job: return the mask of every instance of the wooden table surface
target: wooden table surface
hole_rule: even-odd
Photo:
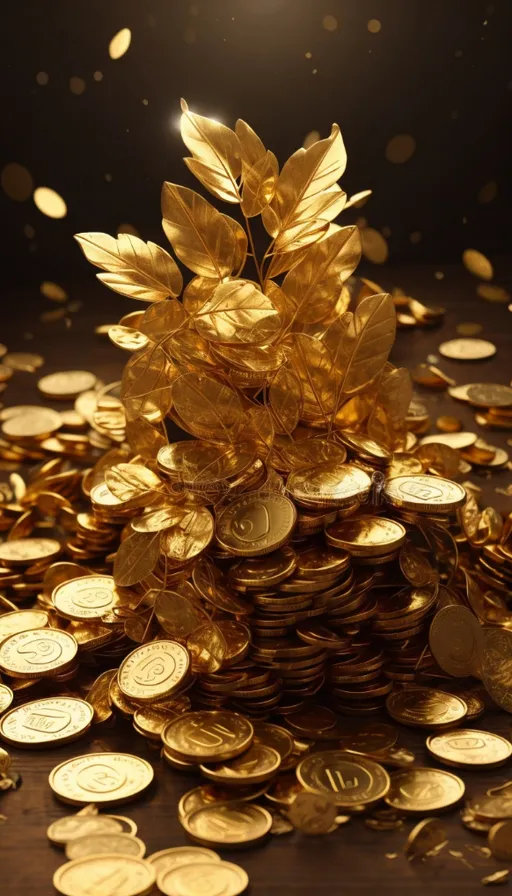
[[[309,896],[313,893],[364,893],[395,894],[460,893],[469,896],[482,892],[481,877],[505,865],[467,852],[466,844],[485,846],[485,840],[462,827],[456,810],[444,816],[450,850],[462,850],[473,869],[446,853],[424,864],[408,863],[400,853],[413,819],[401,831],[374,832],[359,819],[355,819],[330,836],[310,838],[297,833],[275,837],[262,847],[222,852],[223,857],[240,863],[249,874],[252,896]],[[0,813],[7,817],[0,825],[0,893],[4,896],[49,896],[53,893],[51,875],[65,857],[47,841],[46,830],[51,821],[76,810],[55,801],[47,781],[51,769],[65,759],[88,751],[119,750],[136,753],[150,760],[155,768],[155,781],[145,796],[116,810],[135,819],[149,852],[188,842],[177,819],[176,806],[180,795],[198,783],[197,776],[173,771],[124,720],[98,727],[82,740],[57,749],[33,752],[8,747],[15,769],[21,773],[22,783],[17,792],[0,793]],[[445,305],[449,311],[441,328],[399,332],[392,358],[395,364],[411,367],[437,352],[439,342],[456,336],[456,323],[474,320],[483,324],[482,336],[496,343],[498,354],[488,361],[465,363],[440,359],[439,366],[459,383],[483,381],[509,383],[512,375],[510,328],[512,318],[505,305],[493,305],[475,296],[475,281],[458,265],[430,265],[387,272],[385,286],[397,284],[422,301]],[[11,350],[39,351],[47,360],[42,372],[79,367],[93,370],[108,381],[118,378],[123,360],[120,351],[93,333],[94,325],[111,321],[137,306],[98,287],[91,276],[74,288],[70,297],[83,301],[83,308],[71,317],[72,325],[67,329],[62,321],[48,326],[37,321],[39,313],[50,306],[42,297],[12,294],[5,297],[2,338]],[[460,417],[468,428],[475,429],[472,411],[441,393],[418,389],[434,418],[446,412]],[[510,482],[510,473],[501,470],[489,477],[472,474],[470,478],[483,487],[485,500],[504,511],[512,511],[512,499],[494,492]],[[7,404],[37,402],[36,375],[17,372],[0,400]],[[468,794],[482,793],[489,785],[512,778],[510,766],[486,772],[460,772]],[[512,720],[509,715],[491,710],[473,726],[510,736]],[[418,765],[428,761],[421,732],[400,727],[399,744],[415,751]],[[494,444],[506,447],[507,433],[482,431],[478,433]],[[435,280],[434,271],[442,270],[445,279]],[[506,285],[504,264],[500,281]],[[399,853],[396,858],[386,858],[386,854]]]

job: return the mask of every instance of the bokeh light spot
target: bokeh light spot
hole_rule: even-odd
[[[67,207],[64,200],[57,192],[50,188],[46,187],[37,187],[33,195],[34,203],[40,212],[51,218],[58,219],[65,217],[67,213]]]
[[[113,36],[109,44],[109,55],[111,59],[116,60],[122,57],[126,53],[130,46],[131,42],[131,30],[128,28],[123,28]]]
[[[15,162],[11,162],[4,166],[1,173],[1,185],[5,193],[12,199],[18,201],[26,201],[31,195],[33,188],[33,181],[32,176],[27,168]]]

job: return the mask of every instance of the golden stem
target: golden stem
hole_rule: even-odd
[[[264,291],[264,282],[262,276],[262,270],[258,262],[256,252],[254,241],[250,224],[249,219],[244,215],[247,233],[254,263],[257,272],[258,278],[262,291]]]

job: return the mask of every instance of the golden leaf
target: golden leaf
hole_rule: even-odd
[[[271,256],[271,262],[267,272],[267,278],[275,277],[285,272],[290,270],[303,259],[307,251],[307,245],[304,248],[290,251],[277,252]]]
[[[213,537],[214,527],[213,517],[206,508],[202,507],[188,509],[187,513],[174,525],[162,534],[161,543],[162,550],[169,559],[182,562],[192,559],[202,552],[210,543]]]
[[[294,153],[286,163],[279,177],[273,207],[281,223],[281,229],[285,229],[312,216],[310,210],[311,200],[334,185],[344,172],[346,165],[346,152],[338,125],[334,124],[329,137],[319,141],[306,150],[301,149]]]
[[[239,222],[227,215],[223,214],[222,217],[231,229],[235,238],[235,245],[233,255],[231,261],[231,269],[235,277],[238,277],[240,272],[244,268],[247,257],[248,245],[248,238],[246,232]]]
[[[139,330],[120,325],[114,325],[109,328],[108,335],[111,341],[117,346],[127,351],[133,352],[141,350],[148,347],[149,343],[148,337]],[[159,303],[154,307],[158,307]]]
[[[391,420],[395,428],[402,426],[405,420],[412,397],[412,383],[409,371],[405,368],[399,368],[388,371],[384,370],[377,387],[376,403],[382,407]]]
[[[353,316],[347,329],[343,347],[344,371],[341,383],[341,394],[349,395],[359,391],[369,384],[382,370],[394,341],[396,326],[396,315],[392,298],[389,294],[381,294],[363,299]]]
[[[220,279],[231,274],[236,248],[235,237],[232,230],[221,213],[199,194],[187,188],[165,182],[162,191],[163,229],[179,259],[193,271],[202,276]]]
[[[347,201],[345,207],[347,209],[369,198],[372,194],[372,190],[368,189],[359,192],[351,196]]]
[[[333,420],[336,427],[343,429],[360,430],[363,424],[373,410],[374,398],[367,393],[360,393],[347,400],[338,408]]]
[[[367,425],[367,432],[369,437],[385,447],[392,450],[394,448],[396,431],[394,427],[390,416],[384,408],[379,405],[375,405],[372,409]]]
[[[143,534],[136,532],[121,542],[115,557],[113,574],[117,586],[130,586],[138,583],[152,572],[158,560],[160,552],[160,533]]]
[[[280,222],[276,212],[272,206],[273,205],[269,205],[263,209],[261,214],[262,222],[268,234],[274,238],[278,235],[280,227]]]
[[[182,506],[172,504],[169,500],[160,505],[151,509],[146,513],[131,522],[132,527],[135,531],[145,533],[162,531],[178,524],[188,511]]]
[[[231,202],[239,202],[237,179],[241,172],[241,148],[239,140],[234,131],[219,122],[199,115],[190,111],[186,102],[182,99],[181,133],[183,141],[194,157],[185,161],[189,168],[207,189],[219,198]]]
[[[164,351],[160,348],[154,346],[143,354],[134,356],[127,362],[123,372],[121,391],[121,396],[128,420],[134,420],[139,417],[143,417],[152,422],[158,422],[164,418],[171,405],[171,387],[169,379],[169,365]]]
[[[135,420],[126,422],[126,439],[134,454],[138,454],[145,459],[155,459],[159,451],[167,442],[165,430],[154,425],[142,417],[140,417]]]
[[[293,337],[293,344],[295,352],[291,360],[294,368],[301,382],[304,402],[303,416],[310,418],[319,418],[326,420],[334,408],[339,376],[333,364],[333,358],[327,346],[318,339],[297,332]]]
[[[278,312],[283,330],[286,330],[294,318],[296,310],[296,306],[291,298],[285,294],[281,286],[271,280],[267,280],[265,287],[265,293],[270,299]]]
[[[312,438],[301,441],[293,442],[282,449],[282,454],[290,469],[296,470],[319,465],[325,463],[334,463],[343,464],[347,457],[347,452],[344,446],[336,442],[321,438]]]
[[[266,149],[262,141],[252,128],[243,119],[238,119],[235,126],[235,130],[239,140],[241,153],[242,167],[242,178],[245,179],[247,173],[260,159],[266,155]]]
[[[239,396],[231,387],[210,377],[194,373],[186,373],[172,384],[172,397],[177,411],[186,425],[186,429],[197,437],[207,439],[214,438],[223,441],[233,441],[242,421],[242,408]]]
[[[119,234],[117,239],[102,233],[83,233],[74,235],[88,261],[109,273],[97,275],[100,280],[116,292],[138,300],[152,302],[165,300],[169,295],[174,297],[180,294],[183,284],[182,275],[172,257],[164,250],[152,242],[147,243],[135,236],[125,233]]]
[[[334,185],[313,196],[307,200],[303,200],[301,207],[301,217],[305,219],[318,218],[328,221],[333,221],[346,207],[347,198],[345,193],[338,184]]]
[[[194,329],[182,330],[172,335],[166,343],[166,348],[172,356],[179,368],[190,371],[197,370],[212,369],[216,367],[215,361],[210,352],[209,345],[207,341]]]
[[[122,502],[127,502],[140,497],[146,497],[149,504],[156,490],[161,489],[162,485],[160,478],[146,467],[140,464],[120,463],[105,471],[105,480],[111,492]]]
[[[219,280],[211,278],[196,276],[186,285],[182,299],[184,310],[191,316],[201,309],[204,305],[211,297],[215,289],[219,284]]]
[[[269,205],[275,193],[279,169],[277,160],[274,154],[269,151],[246,172],[244,183],[241,206],[243,214],[247,217],[253,217],[261,213],[264,208]]]
[[[187,648],[191,656],[192,672],[196,674],[214,673],[220,669],[227,652],[227,646],[223,633],[215,623],[206,623],[190,635],[187,640]]]
[[[280,321],[279,316],[270,299],[250,283],[244,280],[236,280],[219,284],[212,297],[196,315],[194,319],[196,327],[201,335],[209,341],[230,344],[247,344],[271,342],[280,330]]]
[[[173,331],[178,330],[183,324],[186,319],[186,314],[184,309],[182,303],[175,299],[172,299],[165,302],[151,305],[145,312],[139,326],[140,331],[153,340],[157,341],[167,334],[171,335]]]
[[[263,456],[271,450],[274,437],[274,422],[269,408],[264,405],[258,404],[254,404],[248,410],[245,415],[244,428],[243,433],[245,438],[253,440],[257,443],[260,455]]]
[[[231,369],[265,375],[276,371],[286,360],[286,355],[283,347],[278,345],[259,345],[239,346],[223,345],[212,347],[212,353],[223,363],[227,363]],[[253,378],[247,380],[246,386],[250,386],[253,381]]]
[[[163,449],[158,458],[159,467],[170,476],[190,486],[195,485],[208,484],[221,481],[239,474],[253,462],[256,456],[256,449],[253,442],[241,442],[234,446],[224,444],[218,444],[204,440],[188,440],[170,444]]]
[[[269,392],[269,402],[275,423],[277,433],[291,434],[300,420],[303,405],[301,383],[299,378],[293,370],[283,365],[272,380]]]
[[[224,201],[237,204],[240,200],[237,182],[226,176],[225,170],[210,166],[198,159],[187,157],[183,159],[189,169],[205,188],[218,198]]]
[[[178,592],[164,590],[157,593],[154,605],[155,609],[155,614],[164,631],[172,637],[182,641],[200,626],[205,623],[208,617],[201,609],[200,606]]]
[[[335,306],[343,283],[354,271],[360,259],[361,253],[361,245],[358,227],[353,226],[339,229],[331,235],[310,247],[304,257],[287,275],[283,283],[283,290],[296,306],[296,320],[300,323],[312,323],[324,319]]]
[[[300,250],[321,239],[327,232],[329,228],[329,223],[320,219],[307,219],[280,231],[275,240],[274,247],[275,253],[288,253]]]

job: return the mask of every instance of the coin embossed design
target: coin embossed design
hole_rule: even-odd
[[[456,677],[463,677],[479,673],[482,662],[484,646],[484,632],[477,618],[467,607],[459,606],[446,606],[439,610],[431,625],[429,637],[430,649],[436,661],[445,672]]]
[[[79,698],[62,696],[45,698],[28,702],[12,709],[4,715],[0,721],[0,737],[7,742],[20,747],[50,747],[69,742],[79,737],[89,729],[93,719],[93,709],[90,704]]]
[[[224,508],[217,518],[216,534],[219,543],[233,554],[241,556],[256,556],[266,554],[278,549],[287,541],[296,523],[297,513],[293,504],[286,496],[275,493],[252,492],[241,496]]]
[[[466,497],[466,493],[463,487],[458,484],[446,479],[431,475],[423,475],[400,476],[386,481],[384,488],[384,495],[388,502],[394,506],[419,512],[454,511],[464,504]]]
[[[299,502],[309,502],[323,506],[337,506],[342,507],[353,502],[357,499],[363,500],[368,494],[372,481],[366,472],[353,464],[325,463],[312,468],[306,468],[292,473],[289,477],[287,483],[287,488],[293,498]]]
[[[52,602],[59,614],[65,618],[76,620],[99,619],[108,612],[119,602],[119,596],[112,576],[104,575],[92,575],[74,578],[56,586],[52,594]]]
[[[181,823],[189,835],[198,842],[207,846],[216,846],[233,847],[256,843],[264,839],[270,831],[272,824],[272,815],[265,809],[255,804],[233,800],[229,803],[206,806],[181,819]]]
[[[464,719],[467,714],[467,706],[461,698],[432,688],[422,687],[410,687],[403,690],[390,693],[386,701],[386,708],[389,714],[394,720],[413,727],[430,728],[452,727]]]
[[[337,806],[348,809],[360,806],[369,806],[383,798],[389,789],[390,780],[387,772],[380,764],[362,756],[356,756],[348,752],[331,750],[309,754],[298,764],[296,771],[298,780],[306,790],[330,796]]]
[[[158,640],[137,647],[122,661],[118,674],[118,680],[121,690],[126,697],[139,701],[148,701],[157,700],[169,696],[181,686],[188,673],[190,659],[188,651],[179,643],[171,640]]]
[[[200,711],[188,713],[170,722],[162,733],[162,739],[165,747],[178,758],[194,762],[224,761],[234,758],[244,752],[251,744],[254,732],[252,724],[245,718],[237,713],[223,710],[215,711]]]
[[[159,873],[157,879],[159,890],[166,896],[196,896],[200,894],[209,894],[209,896],[238,896],[247,888],[249,881],[247,873],[239,866],[229,862],[221,861],[210,862],[202,860],[186,865],[180,865],[175,868]]]
[[[512,744],[501,736],[485,731],[466,729],[456,729],[458,730],[432,735],[427,738],[426,744],[429,751],[437,760],[448,765],[474,767],[489,767],[501,765],[509,759],[512,754]]]
[[[454,774],[438,769],[422,767],[397,770],[391,774],[391,786],[384,801],[395,810],[406,813],[422,813],[440,811],[450,808],[463,798],[465,790],[464,782]]]
[[[64,896],[88,896],[92,893],[107,893],[111,896],[143,896],[150,892],[156,881],[155,869],[147,862],[142,859],[126,855],[107,854],[88,856],[71,861],[58,868],[53,877],[53,883],[56,890]]]
[[[67,632],[56,629],[40,629],[35,631],[26,631],[9,636],[0,646],[0,670],[17,678],[35,678],[50,677],[62,671],[72,665],[77,653],[78,646],[74,637]]]
[[[95,753],[76,757],[66,761],[55,767],[50,774],[49,782],[53,792],[62,801],[76,805],[92,803],[110,805],[124,802],[136,797],[142,791],[147,788],[153,779],[154,774],[152,766],[146,761],[134,755],[122,753]]]
[[[486,632],[482,666],[482,675],[485,686],[489,694],[497,705],[508,712],[512,712],[512,631],[498,628],[492,628]]]

